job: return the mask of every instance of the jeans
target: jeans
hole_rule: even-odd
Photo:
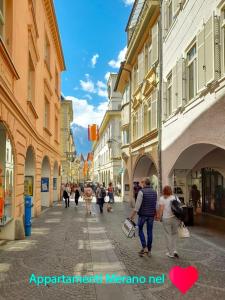
[[[108,192],[109,200],[110,203],[114,203],[114,194],[112,192]]]
[[[103,212],[104,198],[98,198],[97,201],[98,204],[100,209],[100,213],[104,213]]]
[[[152,244],[152,235],[153,227],[154,217],[140,216],[139,215],[138,224],[139,235],[143,250],[147,246],[149,252],[150,250],[151,252]],[[143,229],[145,222],[147,226],[147,245],[146,243],[145,235],[144,234]]]
[[[70,199],[70,197],[66,198],[65,199],[65,206],[66,208],[69,207]]]

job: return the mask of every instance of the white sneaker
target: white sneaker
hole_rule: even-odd
[[[170,258],[174,258],[174,255],[172,255],[168,252],[165,254]]]

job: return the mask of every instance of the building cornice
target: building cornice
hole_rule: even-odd
[[[152,131],[140,138],[131,143],[130,145],[132,149],[137,147],[151,140],[155,139],[158,135],[158,129],[156,129]]]
[[[56,16],[54,7],[53,0],[43,0],[44,5],[47,17],[52,35],[56,50],[57,54],[58,60],[60,64],[61,71],[63,71],[66,69],[65,62],[63,54],[62,46],[59,31]]]

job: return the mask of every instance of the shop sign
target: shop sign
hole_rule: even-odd
[[[45,177],[42,177],[41,180],[41,192],[49,192],[49,178]]]
[[[33,176],[25,176],[24,187],[24,194],[27,196],[33,196],[33,184],[34,180]]]

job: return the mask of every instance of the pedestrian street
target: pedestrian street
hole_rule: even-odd
[[[218,244],[210,242],[210,234],[204,236],[204,230],[197,231],[195,227],[190,228],[191,238],[179,240],[178,248],[180,259],[171,259],[165,256],[166,250],[162,226],[159,222],[155,222],[154,229],[152,257],[138,257],[140,246],[138,236],[132,239],[127,239],[121,229],[121,224],[131,211],[130,206],[126,203],[117,201],[113,206],[113,212],[107,213],[105,208],[104,213],[100,215],[98,206],[93,202],[92,207],[92,215],[86,216],[84,203],[80,201],[77,208],[72,200],[69,208],[65,208],[64,204],[60,203],[44,211],[41,216],[33,221],[32,235],[23,240],[11,241],[1,241],[0,248],[0,300],[23,299],[99,299],[135,299],[181,299],[181,294],[171,283],[167,276],[170,268],[176,265],[183,267],[191,265],[197,267],[199,274],[199,280],[182,299],[225,299],[225,293],[224,279],[225,273],[225,248]],[[116,274],[120,276],[158,276],[165,274],[165,283],[161,285],[153,284],[106,284],[103,280],[103,284],[50,284],[37,286],[33,283],[29,284],[29,280],[32,273],[36,276],[89,275],[102,274],[103,278],[107,274]]]

